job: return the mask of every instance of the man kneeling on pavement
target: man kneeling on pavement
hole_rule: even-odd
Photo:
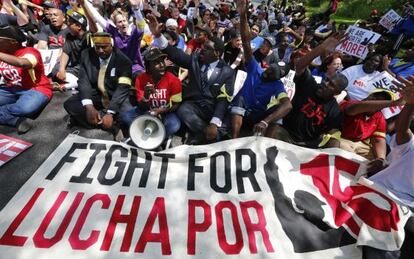
[[[129,89],[131,85],[131,73],[132,62],[122,52],[113,46],[113,42],[110,34],[106,33],[95,33],[92,39],[95,47],[84,50],[81,55],[78,85],[79,93],[71,97],[64,103],[64,107],[71,117],[71,123],[78,124],[83,127],[91,129],[101,127],[105,130],[112,132],[114,137],[120,136],[118,122],[120,113],[130,110],[132,106],[129,101]],[[118,140],[123,137],[117,137]]]

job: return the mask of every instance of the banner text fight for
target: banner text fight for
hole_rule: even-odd
[[[165,189],[166,183],[168,177],[167,172],[172,173],[178,173],[167,170],[169,163],[175,159],[175,154],[165,153],[154,153],[146,152],[133,148],[128,149],[120,145],[112,145],[108,148],[106,144],[98,144],[74,143],[68,152],[62,158],[46,178],[48,180],[53,180],[65,165],[74,163],[78,158],[72,154],[78,150],[85,150],[89,149],[93,152],[84,168],[79,168],[75,171],[71,170],[72,176],[69,181],[73,183],[79,183],[90,184],[95,181],[102,185],[115,186],[113,185],[131,186],[132,177],[139,177],[138,188],[147,188],[148,180],[150,174],[159,175],[157,189]],[[188,158],[187,177],[187,191],[196,191],[197,175],[205,174],[209,173],[210,188],[218,193],[228,193],[233,189],[231,176],[236,177],[237,189],[239,194],[245,193],[245,184],[247,179],[255,193],[262,191],[255,176],[257,168],[256,155],[251,149],[238,149],[231,153],[224,151],[217,152],[211,155],[207,153],[200,153],[190,154]],[[100,170],[95,180],[89,176],[96,161],[98,156],[106,158]],[[209,159],[209,168],[198,165],[198,161]],[[160,170],[156,172],[152,168],[152,162],[161,163]],[[111,177],[107,177],[107,173],[116,166],[116,173]],[[235,156],[235,164],[231,165],[231,155]],[[243,165],[247,162],[251,163],[247,169]],[[224,180],[224,184],[220,185],[218,179]],[[232,167],[235,167],[235,174],[231,174]],[[112,158],[115,154],[117,158],[116,161]],[[223,167],[219,166],[224,163]],[[127,157],[131,154],[130,158]]]

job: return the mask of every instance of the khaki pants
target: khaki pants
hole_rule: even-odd
[[[340,148],[353,153],[357,154],[366,158],[370,160],[374,159],[374,154],[373,154],[371,146],[361,141],[356,142],[346,139],[341,138],[339,141],[340,143]]]

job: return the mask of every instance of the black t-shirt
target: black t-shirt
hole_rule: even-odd
[[[16,16],[2,13],[0,13],[0,26],[12,25],[17,26],[17,18]]]
[[[47,25],[43,27],[41,31],[38,35],[38,40],[42,40],[47,42],[49,50],[50,49],[54,49],[61,48],[64,46],[66,35],[70,33],[69,28],[66,28],[62,30],[59,30],[49,25]]]
[[[327,101],[320,98],[316,95],[316,91],[319,86],[307,68],[304,73],[294,79],[296,86],[296,91],[292,103],[293,109],[283,120],[283,125],[289,132],[292,137],[297,141],[309,141],[317,139],[323,134],[328,132],[333,129],[340,129],[343,117],[335,98]]]
[[[235,61],[241,50],[238,48],[234,48],[230,42],[226,44],[224,52],[224,56],[223,58],[224,60],[229,66]],[[242,63],[236,68],[239,69],[240,67],[244,67]]]
[[[74,36],[70,33],[66,36],[66,40],[65,43],[63,47],[63,52],[67,54],[69,57],[69,59],[66,70],[67,72],[71,72],[75,74],[77,74],[79,67],[81,53],[84,49],[88,48],[88,44],[87,40],[88,36],[88,33],[86,33],[80,38]]]

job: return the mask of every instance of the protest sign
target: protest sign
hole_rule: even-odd
[[[247,73],[245,71],[241,70],[237,70],[236,76],[234,84],[234,88],[232,98],[233,99],[241,89],[242,88],[247,77]]]
[[[356,26],[349,26],[346,32],[347,32],[349,38],[345,41],[339,45],[338,45],[336,49],[341,52],[347,54],[363,59],[367,56],[368,52],[367,46],[370,44],[374,44],[381,36],[380,34],[364,29],[360,28]]]
[[[357,183],[356,178],[363,170],[364,159],[353,154],[335,149],[321,150],[310,150],[273,139],[258,137],[243,138],[202,146],[181,146],[158,153],[143,151],[121,143],[109,141],[87,139],[70,134],[24,185],[0,213],[0,257],[9,259],[24,258],[44,259],[52,257],[62,259],[129,258],[133,257],[152,258],[224,258],[228,256],[240,258],[362,258],[361,250],[356,245],[369,245],[380,249],[393,250],[401,248],[404,236],[404,226],[410,214],[409,210],[369,187]]]
[[[39,49],[39,51],[41,54],[42,59],[44,66],[45,75],[48,75],[52,70],[55,66],[61,54],[61,49],[46,49],[48,50]]]
[[[390,31],[391,30],[395,27],[395,26],[401,19],[401,17],[392,9],[391,9],[380,19],[379,24]]]
[[[401,95],[397,87],[394,85],[393,81],[397,81],[397,79],[395,78],[386,71],[383,71],[383,72],[373,79],[367,83],[369,91],[369,93],[370,93],[376,90],[387,90],[391,92],[394,96],[395,99],[401,98]],[[399,114],[401,111],[403,107],[401,104],[400,106],[396,106],[383,109],[382,112],[385,118],[387,119]]]
[[[19,139],[10,137],[2,134],[0,134],[0,167],[27,149],[32,146],[32,144]]]
[[[195,11],[196,11],[195,7],[189,7],[187,13],[187,15],[185,19],[193,19],[194,17]]]
[[[290,70],[283,78],[281,78],[282,83],[284,84],[285,90],[290,100],[292,100],[294,96],[295,92],[295,84],[294,82],[295,72],[294,70]]]

